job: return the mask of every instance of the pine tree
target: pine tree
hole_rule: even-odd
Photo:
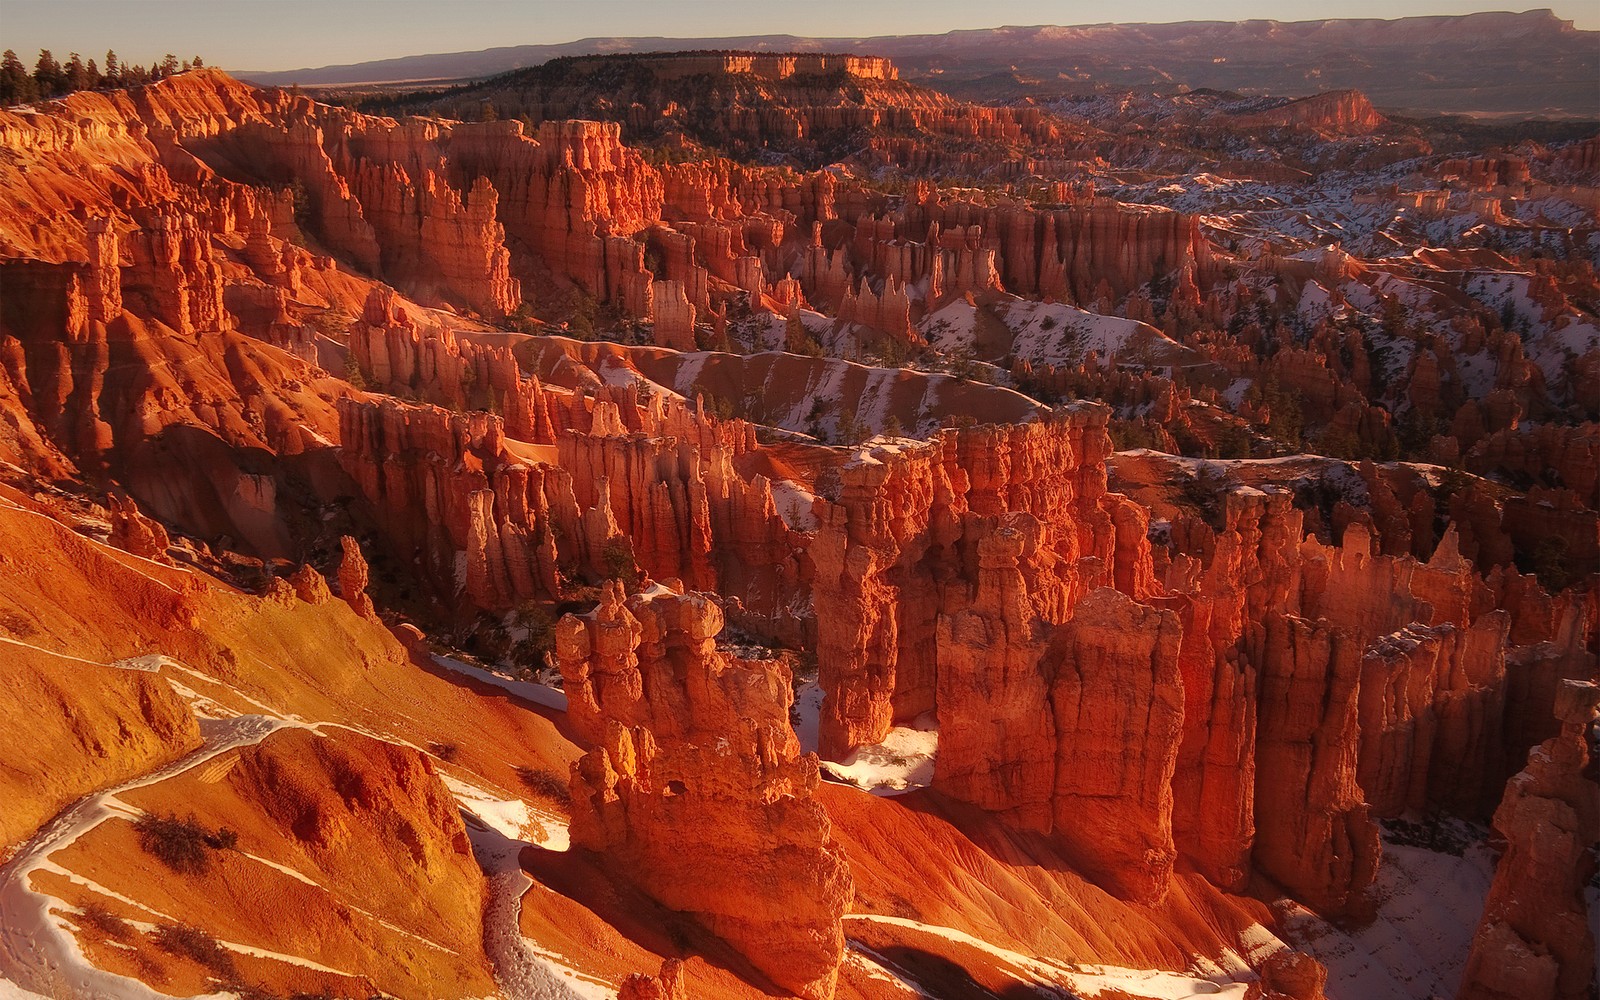
[[[52,97],[60,91],[62,82],[62,70],[59,63],[48,49],[41,49],[34,72],[34,78],[40,97]]]
[[[179,72],[180,66],[179,61],[175,55],[168,53],[163,58],[160,65],[160,68],[164,77],[168,77],[174,75]]]
[[[104,74],[104,79],[107,84],[114,87],[120,84],[122,70],[120,61],[113,50],[108,50],[106,54]]]
[[[200,56],[195,56],[192,60],[192,64],[193,68],[198,69],[203,68],[204,64]]]
[[[37,95],[37,85],[13,50],[7,49],[0,58],[0,104],[9,105],[33,100]]]
[[[87,89],[97,89],[101,83],[103,78],[95,59],[91,58],[88,62],[86,67],[88,79]]]
[[[71,52],[64,71],[67,92],[74,92],[88,88],[88,72],[79,53]]]

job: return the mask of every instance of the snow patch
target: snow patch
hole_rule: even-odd
[[[501,798],[479,787],[441,771],[440,778],[463,809],[485,826],[509,840],[524,840],[531,836],[538,836],[541,828],[544,832],[540,840],[526,841],[549,850],[566,851],[570,845],[567,822],[562,818],[532,807],[523,800]]]
[[[1061,964],[1030,956],[997,946],[958,929],[922,923],[911,919],[872,914],[846,914],[845,921],[859,920],[908,928],[982,951],[1040,982],[1064,987],[1085,1000],[1107,994],[1153,1000],[1186,1000],[1198,997],[1221,997],[1244,1000],[1253,982],[1221,982],[1180,973],[1099,965]]]
[[[1282,935],[1296,947],[1309,952],[1329,969],[1325,995],[1331,1000],[1356,1000],[1384,996],[1452,996],[1460,983],[1472,937],[1493,875],[1494,862],[1481,830],[1453,821],[1452,826],[1473,839],[1460,856],[1391,842],[1386,836],[1374,893],[1378,902],[1376,921],[1363,928],[1349,930],[1336,927],[1296,904],[1285,901],[1279,907],[1287,913]]]
[[[562,692],[549,686],[533,682],[514,680],[479,666],[439,654],[435,654],[431,657],[436,664],[450,671],[466,675],[482,682],[501,689],[535,704],[564,712],[567,708],[567,696]]]
[[[929,786],[933,780],[939,735],[936,721],[930,712],[916,719],[914,726],[893,728],[880,744],[858,748],[842,762],[823,760],[820,767],[831,776],[875,795],[890,796]]]
[[[586,977],[580,979],[574,970],[553,953],[536,947],[521,934],[520,914],[525,894],[534,881],[520,866],[518,858],[527,841],[508,837],[494,828],[469,824],[468,831],[474,854],[488,881],[489,899],[484,913],[485,943],[502,995],[523,1000],[610,1000],[615,992]]]
[[[137,814],[117,797],[122,792],[154,784],[190,770],[236,747],[257,743],[287,724],[283,719],[252,715],[203,723],[204,747],[166,766],[79,800],[31,837],[0,871],[0,910],[7,916],[0,924],[0,965],[17,985],[58,991],[65,986],[67,994],[82,1000],[154,1000],[161,996],[142,982],[102,970],[90,963],[62,917],[52,913],[54,898],[31,886],[33,872],[62,870],[49,859],[110,818]]]
[[[774,480],[771,484],[774,506],[788,528],[797,531],[814,531],[819,525],[811,507],[816,496],[791,480]]]

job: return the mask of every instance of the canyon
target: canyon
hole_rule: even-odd
[[[37,996],[828,998],[1223,996],[1335,1000],[1382,995],[1576,1000],[1593,990],[1600,633],[1600,166],[1595,140],[1502,143],[1387,115],[1357,90],[1286,96],[1145,90],[978,104],[927,88],[884,56],[722,51],[570,57],[456,91],[319,99],[207,70],[0,111],[0,729],[19,758],[0,777],[0,982]],[[1409,871],[1472,870],[1444,904]]]

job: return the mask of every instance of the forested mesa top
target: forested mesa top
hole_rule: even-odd
[[[34,70],[30,73],[14,51],[7,48],[0,58],[0,104],[6,105],[56,97],[83,90],[114,89],[138,86],[205,66],[199,55],[190,60],[182,60],[170,53],[149,67],[125,63],[111,49],[106,52],[103,70],[94,58],[84,61],[78,52],[72,52],[64,65],[47,48],[40,51]]]

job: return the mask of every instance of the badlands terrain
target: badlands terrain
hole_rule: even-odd
[[[462,87],[317,99],[208,70],[0,110],[0,983],[0,996],[320,998],[1124,998],[1583,1000],[1595,996],[1597,627],[1600,607],[1600,137],[1595,126],[1398,120],[1356,90],[1104,89],[972,103],[909,79],[883,55],[704,51],[562,58]]]

